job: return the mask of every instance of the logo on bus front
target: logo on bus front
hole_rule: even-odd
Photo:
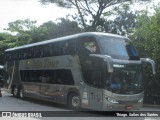
[[[120,68],[124,68],[126,66],[119,64],[114,64],[113,67]]]

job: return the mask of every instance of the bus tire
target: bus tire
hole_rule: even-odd
[[[69,96],[68,102],[69,108],[76,110],[80,109],[81,101],[80,100],[80,96],[79,95],[75,93],[71,93]]]
[[[20,99],[24,99],[25,98],[23,88],[20,88],[19,93],[19,95]]]
[[[13,96],[18,98],[19,96],[19,90],[17,86],[16,86],[14,87],[13,88]]]

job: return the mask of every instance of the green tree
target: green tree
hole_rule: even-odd
[[[57,23],[51,22],[53,21],[49,21],[45,23],[44,23],[40,26],[38,27],[38,29],[41,28],[48,30],[46,32],[46,39],[51,39],[55,38],[69,35],[81,32],[82,31],[80,27],[79,27],[77,22],[69,20],[70,19],[60,18],[58,20],[57,18]]]
[[[129,4],[122,4],[122,6],[118,8],[116,6],[115,11],[115,19],[114,19],[112,24],[113,27],[111,31],[111,33],[113,29],[114,30],[116,31],[116,34],[125,35],[129,35],[134,32],[135,31],[133,31],[136,26],[137,22],[136,24],[136,20],[138,13],[136,12],[133,13],[133,12],[130,7]]]
[[[13,22],[11,22],[7,25],[10,26],[6,29],[5,30],[9,33],[11,33],[15,38],[16,36],[17,40],[15,44],[18,46],[30,43],[31,40],[32,42],[32,38],[29,31],[31,31],[35,29],[36,29],[36,21],[32,21],[28,19],[24,20],[17,20]]]
[[[80,23],[83,27],[85,31],[96,31],[98,26],[101,25],[102,20],[100,20],[104,17],[103,15],[107,10],[110,11],[110,8],[120,4],[123,3],[127,2],[132,3],[141,1],[143,2],[147,2],[151,0],[129,0],[131,1],[125,0],[64,0],[38,0],[43,4],[52,3],[56,4],[61,7],[66,8],[75,8],[77,11],[77,16],[75,18],[80,21]],[[92,19],[89,22],[87,21],[88,17],[88,16]]]
[[[0,33],[0,55],[1,59],[0,60],[0,64],[3,63],[4,56],[4,52],[6,49],[15,47],[23,45],[37,42],[55,38],[73,34],[81,32],[81,30],[78,25],[77,22],[68,20],[69,19],[60,18],[57,23],[55,23],[51,21],[49,21],[43,24],[38,27],[35,26],[36,21],[32,21],[28,19],[26,20],[17,20],[13,22],[9,23],[9,27],[5,30],[8,32],[4,33]]]
[[[0,33],[0,64],[3,64],[4,62],[4,51],[8,48],[15,47],[16,46],[16,42],[18,38],[10,34],[6,33]]]
[[[132,11],[129,4],[122,4],[121,6],[117,7],[114,8],[114,10],[107,12],[104,14],[104,18],[102,18],[100,23],[102,23],[99,26],[99,31],[103,31],[116,34],[129,36],[129,35],[134,33],[134,30],[137,24],[137,19],[136,21],[138,14],[137,10],[136,12],[134,12]],[[112,19],[110,18],[111,16],[112,18]]]
[[[37,21],[32,21],[28,19],[25,20],[17,20],[13,22],[8,23],[8,26],[10,26],[6,29],[5,30],[9,31],[16,34],[23,34],[25,32],[35,28],[37,26],[35,25]]]
[[[160,29],[160,7],[156,7],[155,10],[155,14],[151,15],[148,14],[148,11],[142,11],[137,20],[138,24],[137,29],[136,27],[135,33],[131,37],[134,41],[135,45],[136,45],[141,57],[148,57],[156,61],[156,75],[154,76],[152,75],[150,66],[146,65],[144,69],[143,69],[145,73],[144,75],[144,79],[145,89],[147,94],[157,95],[160,94],[160,93],[158,93],[160,85],[159,78],[160,80],[160,54],[159,56],[160,50]]]
[[[133,36],[131,37],[136,40],[133,41],[136,43],[136,44],[139,50],[141,55],[147,57],[152,57],[152,59],[156,60],[158,63],[158,61],[160,62],[159,60],[160,56],[158,55],[160,51],[160,38],[159,40],[160,36],[160,10],[157,9],[155,14],[151,16],[149,16],[147,11],[143,11],[140,16],[139,16],[137,20],[138,22],[137,28]]]
[[[75,21],[72,21],[68,19],[62,18],[57,19],[60,21],[57,23],[56,31],[55,32],[55,36],[58,37],[62,37],[63,36],[75,34],[80,32],[83,30],[77,25],[79,24]]]

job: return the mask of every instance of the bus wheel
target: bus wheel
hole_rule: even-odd
[[[69,95],[69,102],[68,100],[69,104],[69,107],[72,109],[79,109],[80,107],[81,102],[80,101],[80,96],[78,94],[74,93],[73,93]]]
[[[13,90],[13,96],[15,97],[19,97],[19,92],[18,87],[14,87]]]
[[[24,95],[23,88],[20,88],[19,95],[20,99],[24,99]]]

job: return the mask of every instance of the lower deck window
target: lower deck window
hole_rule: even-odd
[[[59,70],[22,70],[20,71],[21,81],[24,82],[35,82],[40,83],[55,84],[71,85],[75,84],[74,83],[73,77],[71,71],[72,70],[61,69]]]
[[[95,87],[102,87],[102,74],[101,70],[97,69],[86,69],[88,70],[84,72],[84,76],[86,81],[89,85],[91,85]]]

